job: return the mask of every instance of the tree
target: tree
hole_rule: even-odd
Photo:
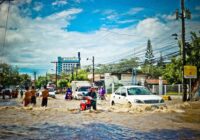
[[[199,77],[200,75],[200,63],[199,59],[200,55],[200,37],[195,34],[197,33],[191,32],[191,39],[192,39],[191,43],[186,43],[186,55],[187,53],[186,62],[187,64],[196,66],[198,71],[197,73],[197,77]]]
[[[21,80],[20,75],[18,71],[18,68],[17,67],[13,67],[10,65],[5,63],[1,63],[3,64],[0,64],[0,70],[1,68],[0,77],[1,75],[0,80],[0,84],[4,86],[17,85],[19,85]]]
[[[35,83],[37,88],[41,88],[42,86],[46,85],[46,76],[39,76],[36,82],[37,83]]]
[[[119,63],[113,64],[108,64],[100,65],[99,64],[98,69],[95,70],[95,72],[100,73],[119,73],[128,72],[132,72],[133,67],[134,68],[137,68],[139,64],[138,63],[138,58],[133,58],[129,59],[122,59]]]
[[[157,66],[162,67],[164,66],[164,61],[163,63],[164,60],[162,54],[163,53],[160,53],[160,57],[158,62],[157,65]]]
[[[147,47],[145,55],[146,60],[145,58],[145,64],[150,65],[152,65],[153,61],[152,63],[154,57],[153,53],[152,44],[151,46],[151,42],[149,39],[147,42]]]
[[[173,58],[171,61],[171,63],[167,64],[164,70],[163,74],[163,78],[167,80],[170,84],[176,84],[181,83],[182,79],[182,71],[181,69],[182,65],[181,58],[179,57],[177,58]]]
[[[68,80],[62,79],[58,81],[58,87],[60,88],[64,88],[68,86]]]
[[[79,81],[84,80],[88,80],[88,74],[87,70],[82,69],[78,69],[80,70],[77,70],[77,74],[75,71],[74,73],[69,75],[68,77],[68,81],[78,80]]]

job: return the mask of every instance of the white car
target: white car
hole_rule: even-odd
[[[74,91],[72,95],[74,99],[83,99],[83,95],[84,97],[88,92],[91,87],[92,86],[80,86],[82,87],[78,87],[75,92]]]
[[[142,86],[138,86],[134,85],[136,86],[125,86],[119,87],[113,94],[112,92],[110,103],[112,104],[110,105],[119,104],[128,104],[129,106],[136,105],[142,105],[146,104],[154,106],[160,106],[165,105],[164,101],[161,96],[154,95],[146,88]]]
[[[54,88],[47,88],[49,92],[49,97],[56,98],[56,96],[55,93],[56,95]],[[39,93],[40,97],[42,95],[42,91],[44,90],[40,90]]]

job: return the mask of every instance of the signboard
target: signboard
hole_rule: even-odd
[[[189,66],[184,66],[184,78],[189,78],[187,79],[192,78],[197,78],[197,67],[195,66],[191,66],[187,65]]]

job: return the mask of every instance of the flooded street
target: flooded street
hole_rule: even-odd
[[[40,107],[41,99],[37,97],[37,105],[34,107],[31,106],[27,107],[23,107],[21,103],[21,99],[8,99],[4,100],[0,99],[0,139],[72,139],[142,139],[200,139],[200,107],[199,109],[200,102],[183,103],[179,100],[167,101],[167,108],[162,107],[157,109],[146,106],[144,107],[135,107],[129,108],[125,106],[119,106],[109,107],[109,101],[99,101],[97,106],[98,110],[96,111],[79,111],[79,105],[80,101],[72,100],[74,101],[65,101],[63,95],[57,95],[57,99],[49,98],[48,107],[44,108]]]

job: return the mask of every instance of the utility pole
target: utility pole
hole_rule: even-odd
[[[34,72],[34,86],[36,82],[36,72]]]
[[[71,72],[72,76],[72,82],[74,79],[74,64],[72,67],[72,74]]]
[[[46,73],[46,80],[45,78],[46,82],[46,86],[48,83],[47,72]]]
[[[181,35],[182,41],[182,78],[183,90],[183,94],[182,99],[184,103],[187,99],[187,89],[186,80],[184,76],[184,67],[186,64],[186,58],[185,43],[185,18],[190,19],[191,19],[191,14],[189,10],[187,9],[185,9],[184,0],[181,0],[181,11],[180,15],[178,10],[176,10],[176,19],[177,19],[181,18],[182,32],[182,37]]]
[[[94,73],[94,55],[92,58],[93,70],[93,85],[95,80]]]
[[[55,63],[56,64],[56,68],[55,79],[56,91],[57,89],[57,66],[58,62],[52,62],[50,63]]]

